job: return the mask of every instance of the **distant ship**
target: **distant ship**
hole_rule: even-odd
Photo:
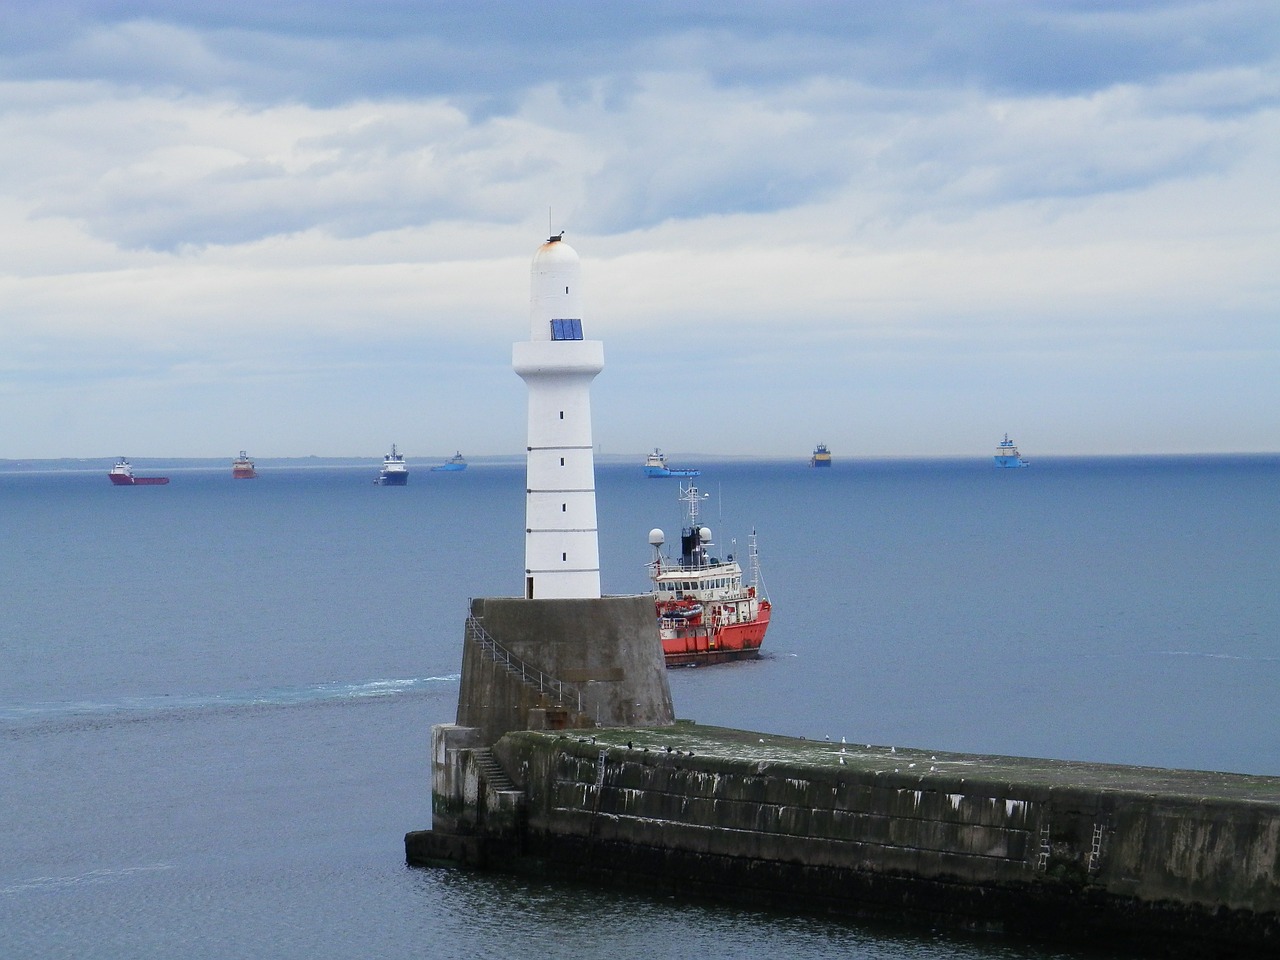
[[[654,448],[653,454],[648,455],[643,469],[646,477],[653,478],[675,477],[684,478],[690,478],[700,476],[700,470],[687,467],[672,467],[667,464],[665,455],[662,454],[659,448]]]
[[[232,468],[232,475],[233,479],[251,479],[257,477],[254,461],[247,457],[246,450],[241,450],[238,457],[233,461]]]
[[[375,483],[379,485],[390,486],[407,486],[408,471],[404,456],[398,452],[397,447],[393,444],[391,453],[384,457],[384,465]]]
[[[648,539],[655,552],[650,570],[664,660],[668,666],[687,666],[757,658],[770,620],[771,604],[761,593],[759,561],[754,530],[748,540],[752,584],[744,586],[741,566],[731,554],[724,559],[709,556],[711,529],[698,525],[698,506],[702,498],[696,486],[681,487],[680,499],[685,505],[685,518],[681,536],[681,555],[678,561],[661,556],[664,535],[661,529],[652,529]]]
[[[832,461],[831,454],[827,446],[823,443],[819,443],[815,448],[811,457],[810,464],[811,467],[830,467]]]
[[[467,466],[465,459],[460,451],[443,463],[432,467],[431,472],[456,472],[465,470]]]
[[[999,443],[994,457],[995,465],[1002,468],[1010,468],[1029,467],[1029,462],[1021,457],[1015,444],[1011,441],[1006,433],[1003,440]]]
[[[134,477],[130,462],[122,456],[109,472],[109,477],[113,485],[122,486],[147,485],[160,485],[169,483],[169,477]]]

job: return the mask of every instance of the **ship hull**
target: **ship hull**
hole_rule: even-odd
[[[257,477],[256,470],[252,468],[234,468],[232,475],[233,479],[252,479]]]
[[[997,456],[994,458],[996,467],[1003,468],[1018,468],[1028,466],[1028,462],[1018,457]]]
[[[466,470],[466,465],[450,464],[444,464],[431,467],[431,472],[460,472]]]
[[[408,478],[407,472],[402,473],[386,474],[380,476],[378,481],[379,485],[386,486],[406,486]]]
[[[767,602],[761,602],[758,618],[753,621],[728,625],[721,627],[690,626],[677,628],[672,636],[662,636],[663,655],[668,667],[713,664],[739,660],[759,658],[761,648],[770,620],[771,608]]]
[[[114,474],[109,474],[112,485],[121,486],[154,485],[163,485],[169,483],[169,478],[165,477],[133,477]]]
[[[666,478],[670,477],[683,478],[690,478],[700,476],[700,471],[695,469],[688,469],[661,467],[653,467],[647,466],[643,468],[647,478]]]

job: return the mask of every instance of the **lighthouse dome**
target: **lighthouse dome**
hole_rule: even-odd
[[[576,265],[580,263],[578,255],[572,247],[562,239],[563,233],[552,237],[540,246],[534,257],[534,265],[535,271],[540,267],[550,268],[556,266],[572,264]]]
[[[576,320],[575,330],[581,331],[582,315],[578,296],[581,271],[581,264],[577,253],[559,234],[550,238],[540,246],[533,258],[531,273],[531,339],[536,341],[553,339],[551,321]]]

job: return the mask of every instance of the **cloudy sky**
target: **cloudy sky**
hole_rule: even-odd
[[[430,2],[426,0],[7,0],[0,8],[0,458],[223,456],[380,456],[393,441],[412,456],[513,454],[524,449],[524,385],[511,371],[511,342],[527,336],[530,257],[550,229],[562,230],[583,259],[585,333],[605,343],[606,367],[592,389],[596,440],[604,453],[680,452],[803,457],[822,440],[840,457],[987,455],[1007,430],[1028,455],[1280,451],[1280,6],[1272,0],[873,2]]]

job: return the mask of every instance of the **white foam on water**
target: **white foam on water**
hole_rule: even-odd
[[[151,864],[114,868],[101,868],[83,873],[70,875],[37,877],[0,887],[0,896],[11,896],[25,893],[46,891],[71,887],[91,883],[105,883],[135,874],[171,870],[176,868],[175,864],[162,862]]]
[[[254,691],[231,691],[208,694],[170,694],[100,700],[50,701],[0,705],[0,723],[79,717],[144,715],[151,713],[224,709],[245,706],[288,706],[311,703],[404,695],[457,683],[460,678],[456,674],[442,677],[390,678],[351,682],[329,682],[298,687],[273,688]]]

